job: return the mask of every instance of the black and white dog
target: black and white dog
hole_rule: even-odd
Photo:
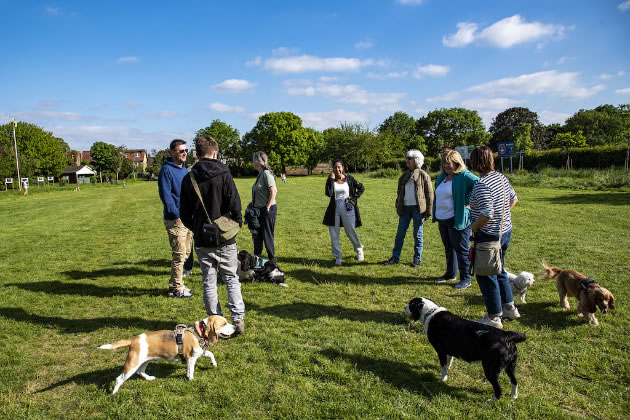
[[[247,281],[258,282],[268,282],[276,284],[283,287],[289,287],[285,282],[285,274],[276,263],[251,254],[245,250],[241,250],[237,256],[237,273],[241,282]]]
[[[423,325],[428,338],[438,355],[442,375],[439,381],[446,381],[448,377],[448,370],[452,363],[454,357],[468,362],[481,361],[486,377],[493,387],[494,395],[488,402],[496,401],[501,397],[502,389],[498,381],[499,374],[504,368],[512,385],[512,396],[515,400],[518,395],[517,380],[514,373],[517,361],[517,349],[515,344],[526,339],[525,334],[513,331],[505,331],[479,323],[466,320],[455,315],[426,298],[413,298],[405,308],[406,315],[414,321],[420,320]]]

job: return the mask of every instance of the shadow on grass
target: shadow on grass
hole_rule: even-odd
[[[172,330],[177,323],[176,321],[152,320],[148,320],[136,317],[132,318],[118,318],[108,317],[85,319],[70,319],[59,317],[43,316],[29,313],[20,308],[12,308],[6,307],[0,309],[0,316],[8,319],[57,329],[64,333],[83,333],[92,332],[105,327],[116,327],[121,329],[136,328],[146,331],[163,330]],[[129,338],[121,336],[119,339]]]
[[[329,317],[354,321],[383,323],[396,325],[406,323],[406,321],[400,313],[395,313],[383,311],[374,311],[348,308],[338,305],[326,305],[303,302],[294,302],[296,303],[278,305],[267,307],[259,307],[253,304],[247,304],[248,310],[255,310],[283,318],[288,318],[296,320],[314,319],[326,316]]]
[[[543,198],[537,199],[540,201],[546,201],[553,204],[566,205],[602,204],[607,205],[630,205],[630,193],[615,192],[598,192],[600,193],[586,194],[569,194],[553,197]]]
[[[366,276],[345,273],[341,270],[336,270],[327,273],[304,268],[298,269],[290,269],[285,271],[286,274],[295,279],[303,282],[315,284],[337,283],[348,284],[346,283],[361,285],[372,285],[376,284],[383,285],[395,285],[424,284],[434,283],[434,279],[425,277],[403,276],[374,277],[374,274]]]
[[[10,283],[6,285],[15,287],[32,292],[43,292],[51,294],[64,295],[73,295],[103,297],[126,297],[151,296],[162,296],[166,293],[165,289],[150,288],[116,287],[103,287],[90,284],[68,283],[57,281],[43,281],[45,282],[22,283]]]
[[[74,280],[95,279],[105,277],[120,277],[143,276],[168,276],[170,272],[170,262],[169,265],[165,266],[163,270],[148,270],[136,267],[118,268],[109,268],[97,270],[69,270],[60,273]]]
[[[405,389],[411,392],[418,393],[430,398],[439,393],[447,393],[459,398],[469,398],[471,390],[466,390],[465,394],[459,389],[451,387],[439,381],[436,375],[439,373],[439,366],[424,364],[423,366],[415,367],[408,364],[390,360],[382,359],[376,359],[361,355],[349,354],[340,352],[334,349],[327,349],[319,352],[324,356],[332,360],[341,359],[354,366],[356,369],[371,373],[386,382],[400,389]],[[422,373],[418,373],[418,368],[426,371]]]
[[[170,266],[172,261],[169,259],[160,258],[162,259],[149,259],[141,261],[136,261],[132,262],[124,261],[113,262],[112,265],[117,266],[134,266],[141,265],[149,267],[167,267],[170,271]],[[196,260],[196,255],[195,258]]]
[[[50,385],[32,393],[43,393],[68,384],[73,383],[80,386],[93,384],[104,391],[111,392],[113,389],[113,383],[118,375],[122,372],[122,365],[124,361],[124,356],[121,362],[121,366],[113,368],[105,369],[79,374],[69,378]],[[147,373],[156,376],[156,378],[169,376],[172,372],[181,367],[176,364],[170,363],[164,363],[162,364],[152,364],[148,366]],[[135,375],[125,382],[125,384],[133,380],[145,380]],[[126,386],[123,383],[122,387]]]

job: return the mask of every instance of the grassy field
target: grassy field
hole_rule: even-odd
[[[165,329],[204,318],[199,267],[187,282],[196,296],[185,301],[165,297],[169,273],[170,253],[155,182],[127,182],[127,187],[104,185],[82,187],[81,191],[32,188],[29,196],[0,192],[0,210],[5,224],[0,232],[0,281],[3,291],[0,307],[0,417],[5,418],[424,418],[626,418],[630,417],[629,302],[630,192],[608,192],[516,186],[519,202],[513,212],[514,234],[505,265],[513,271],[527,270],[539,274],[541,258],[559,267],[576,269],[597,279],[614,293],[618,302],[617,314],[598,315],[602,326],[594,327],[559,307],[554,283],[539,279],[528,295],[528,303],[518,305],[523,318],[505,324],[506,329],[526,332],[528,340],[519,345],[519,400],[506,396],[494,404],[485,404],[492,392],[480,365],[455,361],[446,384],[436,381],[440,373],[437,357],[420,326],[405,320],[402,309],[414,296],[426,296],[460,316],[475,320],[486,313],[477,284],[463,291],[433,281],[445,271],[443,250],[436,224],[425,225],[423,262],[416,270],[408,266],[412,256],[410,233],[399,265],[387,268],[379,264],[391,255],[397,222],[394,206],[396,180],[356,174],[367,190],[359,202],[364,224],[358,231],[365,248],[366,263],[355,263],[349,241],[342,234],[343,266],[334,268],[327,228],[320,223],[327,203],[322,176],[290,178],[287,185],[279,184],[276,246],[279,263],[287,275],[288,288],[258,283],[242,285],[246,309],[246,334],[221,342],[212,348],[219,366],[214,370],[207,359],[198,360],[194,382],[187,381],[182,363],[154,362],[146,371],[158,378],[151,383],[135,377],[125,383],[117,394],[111,397],[112,383],[121,370],[126,351],[98,351],[97,346],[151,330]],[[253,179],[236,179],[245,206]],[[244,228],[238,236],[239,248],[252,251],[252,241]],[[499,379],[506,392],[510,389],[506,374]],[[220,286],[220,298],[226,307],[226,287]]]

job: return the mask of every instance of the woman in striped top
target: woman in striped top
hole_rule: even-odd
[[[518,201],[516,194],[506,178],[500,173],[494,170],[494,159],[492,151],[488,146],[482,146],[474,149],[470,157],[472,169],[479,173],[480,178],[474,187],[470,199],[471,215],[473,222],[471,229],[474,235],[474,242],[484,242],[501,240],[502,253],[501,257],[503,262],[511,239],[512,230],[511,215],[510,211]],[[514,305],[514,300],[504,266],[500,274],[492,276],[476,276],[488,313],[479,322],[502,329],[501,317],[511,319],[519,318],[520,314]]]

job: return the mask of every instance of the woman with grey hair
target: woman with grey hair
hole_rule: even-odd
[[[412,219],[413,223],[414,253],[411,265],[413,268],[420,266],[423,248],[423,222],[431,218],[432,214],[434,196],[430,176],[420,168],[424,163],[424,156],[419,150],[409,150],[406,157],[407,170],[399,177],[396,203],[396,210],[399,217],[397,232],[391,258],[382,264],[388,266],[398,264],[407,230]]]
[[[259,151],[253,154],[253,168],[260,172],[252,188],[252,206],[260,210],[259,217],[260,228],[257,234],[253,237],[254,251],[254,255],[260,257],[262,253],[263,242],[265,246],[269,260],[275,261],[274,233],[277,214],[277,208],[275,199],[277,192],[274,176],[268,163],[268,158],[265,152]]]

